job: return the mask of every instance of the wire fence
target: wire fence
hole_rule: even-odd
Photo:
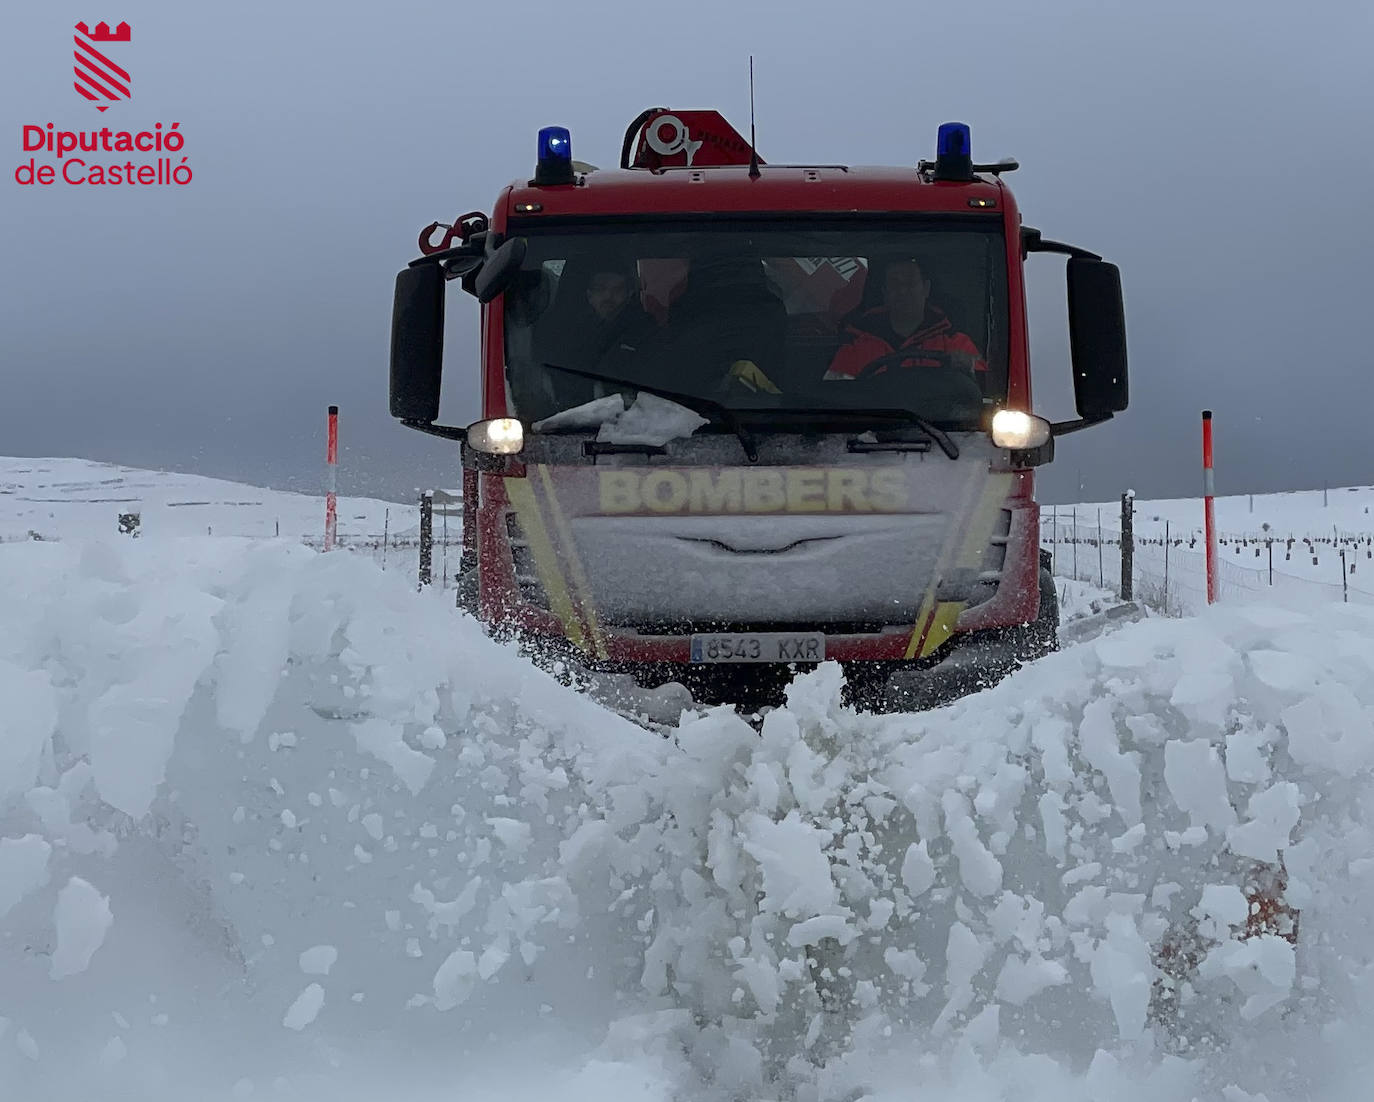
[[[1305,608],[1332,601],[1374,606],[1374,533],[1345,531],[1334,525],[1329,535],[1262,532],[1232,533],[1218,539],[1219,601],[1266,602],[1284,607]],[[338,550],[369,556],[382,570],[402,572],[440,591],[453,588],[462,552],[461,500],[445,494],[439,503],[421,501],[421,524],[379,533],[340,533],[335,541]],[[1180,616],[1198,613],[1208,605],[1205,541],[1198,527],[1174,532],[1166,521],[1160,535],[1156,523],[1132,537],[1132,598],[1165,615]],[[1041,507],[1040,547],[1049,554],[1055,577],[1070,578],[1122,595],[1122,533],[1117,509]],[[57,537],[34,532],[0,535],[0,541],[51,540]],[[322,551],[323,536],[301,536],[299,542]],[[1310,576],[1320,570],[1326,578]]]
[[[425,584],[439,590],[453,589],[462,553],[461,507],[433,506],[431,502],[432,517],[429,522],[394,531],[387,527],[380,533],[339,531],[334,542],[334,549],[368,557],[386,572],[400,571],[417,580],[428,578]],[[324,551],[324,534],[274,536],[273,525],[269,520],[264,533],[261,527],[229,524],[206,526],[205,535],[259,540],[276,538],[291,539],[317,551]],[[63,535],[30,530],[24,533],[0,533],[0,544],[36,542],[61,542]],[[126,537],[137,539],[143,535],[138,524],[118,529]],[[422,570],[422,564],[428,558],[429,571]]]
[[[1326,602],[1348,602],[1374,606],[1374,586],[1365,589],[1364,577],[1374,576],[1374,537],[1366,533],[1333,533],[1331,537],[1254,535],[1229,536],[1218,541],[1219,602],[1260,602],[1303,609]],[[1163,536],[1133,536],[1132,590],[1134,599],[1167,616],[1195,615],[1207,606],[1206,542],[1195,531],[1173,535],[1166,523]],[[1050,554],[1054,576],[1075,579],[1122,595],[1122,529],[1105,522],[1101,510],[1081,517],[1076,511],[1067,514],[1042,509],[1040,546]],[[1331,581],[1293,573],[1294,561],[1319,570],[1326,559]]]
[[[366,535],[339,535],[335,542],[335,549],[369,557],[382,569],[389,572],[400,571],[415,579],[419,578],[422,541],[413,528],[408,535],[395,536],[386,534]],[[435,535],[432,546],[433,585],[441,590],[452,588],[462,549],[461,534],[450,530],[449,535]],[[317,550],[323,550],[323,536],[301,537],[300,542]]]

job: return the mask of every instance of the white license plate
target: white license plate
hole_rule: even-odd
[[[821,633],[761,633],[723,634],[694,634],[691,638],[691,659],[692,663],[749,662],[787,663],[792,662],[819,662],[825,660],[825,636]]]

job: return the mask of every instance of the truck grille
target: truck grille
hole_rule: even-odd
[[[977,583],[971,590],[968,603],[971,608],[992,599],[999,587],[1005,563],[1012,516],[1011,511],[1005,509],[1000,512],[997,524],[984,557],[982,567]]]
[[[550,609],[549,598],[539,577],[529,542],[515,514],[509,512],[506,516],[506,528],[516,583],[523,601],[544,610]]]

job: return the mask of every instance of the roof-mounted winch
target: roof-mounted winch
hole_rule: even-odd
[[[655,170],[678,167],[696,168],[747,165],[751,162],[751,144],[732,127],[719,112],[712,110],[673,111],[667,108],[651,108],[640,114],[627,130],[622,148],[621,167]]]

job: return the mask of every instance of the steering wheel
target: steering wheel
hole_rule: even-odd
[[[905,349],[883,355],[865,365],[853,380],[868,382],[868,394],[875,389],[896,405],[915,409],[935,418],[951,417],[957,420],[976,419],[982,416],[983,386],[954,354],[940,350]],[[917,358],[936,360],[937,366],[916,367],[906,372],[889,371],[878,374],[884,367],[893,367]]]
[[[852,379],[857,382],[871,379],[881,370],[890,366],[895,367],[907,361],[915,359],[933,359],[941,361],[936,369],[963,370],[955,362],[954,357],[950,352],[942,350],[929,350],[913,348],[899,350],[882,355],[866,364]]]

